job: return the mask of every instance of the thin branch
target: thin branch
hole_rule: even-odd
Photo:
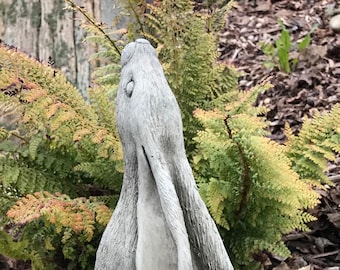
[[[132,3],[131,0],[128,0],[128,3],[129,7],[132,11],[135,17],[140,28],[141,34],[145,32],[144,31],[143,25],[137,12],[134,8]]]
[[[104,36],[114,48],[119,55],[121,55],[121,53],[119,49],[116,45],[115,43],[104,30],[101,26],[101,24],[98,24],[85,10],[85,9],[79,6],[72,1],[74,0],[64,0],[67,2],[71,5],[72,8],[78,10],[87,20],[90,23],[101,32]]]
[[[23,141],[28,144],[29,144],[29,141],[25,138],[20,135],[13,132],[8,133],[12,136],[17,138]]]
[[[337,250],[328,252],[314,255],[313,255],[310,257],[314,259],[321,258],[331,256],[336,255],[340,253],[340,249]]]
[[[340,182],[340,173],[339,175],[329,176],[329,180],[333,182]]]

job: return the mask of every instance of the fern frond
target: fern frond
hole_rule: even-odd
[[[51,181],[48,176],[42,172],[38,171],[33,168],[26,167],[14,160],[7,160],[1,157],[0,162],[0,170],[1,176],[0,181],[4,188],[10,187],[14,188],[23,194],[30,193],[39,190],[46,190],[55,191],[60,190],[69,191],[70,188],[66,186],[63,187],[62,183],[57,181]]]
[[[37,153],[39,147],[43,140],[42,139],[40,136],[33,136],[31,140],[29,146],[29,151],[30,157],[33,159],[31,160],[35,160]]]
[[[339,152],[340,133],[338,127],[340,124],[340,105],[336,104],[329,113],[325,112],[316,114],[313,119],[305,119],[300,132],[298,136],[288,136],[288,143],[287,155],[292,161],[294,170],[298,172],[302,177],[309,179],[314,179],[316,184],[318,182],[332,184],[325,175],[325,171],[327,170],[327,160],[335,160],[335,152]]]
[[[111,210],[103,204],[99,202],[92,202],[84,198],[71,199],[66,195],[58,193],[52,194],[48,192],[36,192],[36,193],[28,195],[17,202],[7,213],[7,217],[11,218],[17,223],[22,224],[29,223],[37,219],[42,218],[48,222],[55,225],[57,231],[61,232],[62,228],[65,227],[72,229],[73,232],[85,234],[87,242],[91,240],[95,229],[94,225],[96,220],[96,214],[104,214],[104,218],[99,220],[104,226],[103,222],[108,221],[107,217],[111,215]]]
[[[6,99],[2,100],[0,98],[0,125],[3,127],[9,128],[13,127],[18,124],[16,123],[21,120],[22,114],[21,108],[22,107],[18,106],[17,102],[13,102],[13,100]]]
[[[308,227],[304,223],[316,219],[310,215],[304,212],[303,209],[314,207],[318,202],[318,194],[312,189],[310,184],[301,180],[299,175],[291,169],[292,162],[286,155],[286,148],[264,137],[266,124],[258,115],[259,110],[251,108],[255,93],[241,93],[234,91],[234,98],[240,102],[230,102],[224,111],[218,110],[208,111],[196,110],[195,115],[202,124],[204,129],[200,131],[195,139],[198,143],[198,150],[194,158],[194,165],[195,171],[198,176],[200,192],[217,224],[224,228],[223,235],[228,241],[228,246],[236,260],[241,265],[250,266],[253,262],[250,255],[265,250],[279,254],[284,257],[289,256],[289,251],[281,240],[281,235],[296,229],[307,231]],[[262,90],[261,86],[254,92]]]
[[[92,16],[82,7],[81,7],[71,0],[65,0],[70,4],[69,8],[72,9],[79,11],[87,20],[87,22],[91,24],[99,33],[103,35],[112,48],[114,48],[119,55],[120,55],[120,50],[112,39],[106,34],[105,29],[104,29],[102,24],[98,24]]]
[[[230,229],[230,226],[227,220],[223,211],[224,211],[224,205],[228,200],[228,192],[222,192],[224,191],[228,191],[228,188],[226,188],[227,183],[222,183],[216,180],[212,179],[211,179],[209,183],[210,184],[203,184],[199,187],[204,199],[205,197],[207,204],[209,208],[213,217],[217,224],[228,230]]]
[[[0,253],[6,256],[17,259],[21,260],[26,261],[30,260],[31,256],[26,251],[29,244],[28,240],[24,241],[17,242],[13,240],[11,235],[2,230],[0,230]]]
[[[8,138],[10,133],[9,132],[7,129],[1,127],[0,130],[0,141],[2,141]]]
[[[45,109],[45,114],[47,118],[48,119],[49,119],[56,114],[59,109],[60,108],[64,108],[65,106],[64,104],[58,101],[57,102],[52,104]]]
[[[114,110],[115,112],[114,102],[109,98],[108,94],[103,87],[96,87],[89,90],[89,94],[91,105],[91,106],[96,112],[98,116],[101,121],[101,124],[117,137],[118,137],[118,133],[115,125],[115,121]]]

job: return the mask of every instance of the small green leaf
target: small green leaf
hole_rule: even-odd
[[[318,26],[317,24],[314,24],[312,28],[305,37],[298,45],[298,48],[300,52],[303,50],[305,50],[309,45],[311,41],[311,33],[313,33]]]
[[[298,59],[297,58],[293,58],[291,61],[292,61],[291,68],[293,70],[295,70],[297,66],[298,63]]]
[[[55,250],[55,248],[52,243],[50,238],[46,238],[48,239],[45,239],[45,248],[50,251],[53,250]]]
[[[308,33],[302,41],[298,44],[298,48],[300,52],[308,47],[310,43],[311,39],[311,37],[309,33]]]
[[[290,71],[289,59],[289,55],[288,51],[284,48],[279,48],[278,50],[278,54],[280,66],[280,69],[286,73],[290,73],[291,69]]]
[[[281,35],[279,40],[281,41],[281,45],[285,50],[289,51],[289,50],[291,46],[290,34],[289,33],[287,30],[283,29],[281,33]]]
[[[282,29],[282,30],[286,30],[286,28],[284,24],[282,19],[280,18],[278,21]]]
[[[289,32],[286,28],[282,20],[280,18],[279,23],[282,29],[280,37],[277,43],[278,47],[284,47],[288,52],[291,46],[291,40]]]
[[[266,68],[270,69],[275,67],[275,63],[271,61],[264,61],[263,64]]]
[[[272,57],[274,57],[275,53],[275,47],[272,45],[274,44],[261,42],[259,44],[261,49],[265,55]]]
[[[31,156],[32,160],[35,160],[39,146],[42,141],[42,138],[39,136],[35,136],[33,137],[32,138],[30,142],[29,149],[30,158]]]

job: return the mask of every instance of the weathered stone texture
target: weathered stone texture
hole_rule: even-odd
[[[116,116],[118,129],[123,147],[125,168],[123,184],[120,198],[109,223],[103,235],[97,254],[95,270],[233,270],[232,266],[216,226],[200,196],[185,152],[180,108],[165,78],[161,65],[158,60],[155,49],[144,39],[139,39],[124,48],[121,58],[122,72],[117,97]]]

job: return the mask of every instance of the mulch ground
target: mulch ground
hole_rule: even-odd
[[[269,110],[266,116],[270,122],[269,129],[271,138],[281,143],[285,142],[284,127],[285,123],[289,124],[296,135],[300,130],[304,117],[312,117],[316,110],[323,111],[329,111],[333,105],[340,101],[340,35],[333,32],[329,27],[329,21],[332,15],[332,11],[340,7],[340,3],[330,0],[311,1],[305,0],[291,1],[287,0],[275,1],[238,1],[227,17],[224,31],[220,34],[220,44],[221,60],[234,66],[243,73],[239,82],[242,90],[248,90],[258,84],[268,82],[273,85],[270,89],[259,95],[255,105],[265,105]],[[317,190],[321,196],[320,205],[309,211],[319,219],[308,226],[312,230],[308,233],[296,232],[284,236],[284,240],[287,246],[292,252],[292,256],[285,260],[273,254],[262,253],[259,257],[265,269],[283,270],[296,269],[306,270],[317,269],[340,270],[340,156],[336,161],[329,164],[329,169],[327,173],[335,186],[326,186],[326,190]],[[299,58],[297,66],[290,74],[286,74],[277,67],[267,68],[262,64],[269,58],[261,51],[260,42],[273,43],[280,37],[281,29],[278,19],[281,19],[290,33],[292,40],[292,51],[291,56]],[[301,41],[311,29],[314,24],[318,25],[317,29],[312,33],[311,43],[302,54],[298,55],[297,42]]]

